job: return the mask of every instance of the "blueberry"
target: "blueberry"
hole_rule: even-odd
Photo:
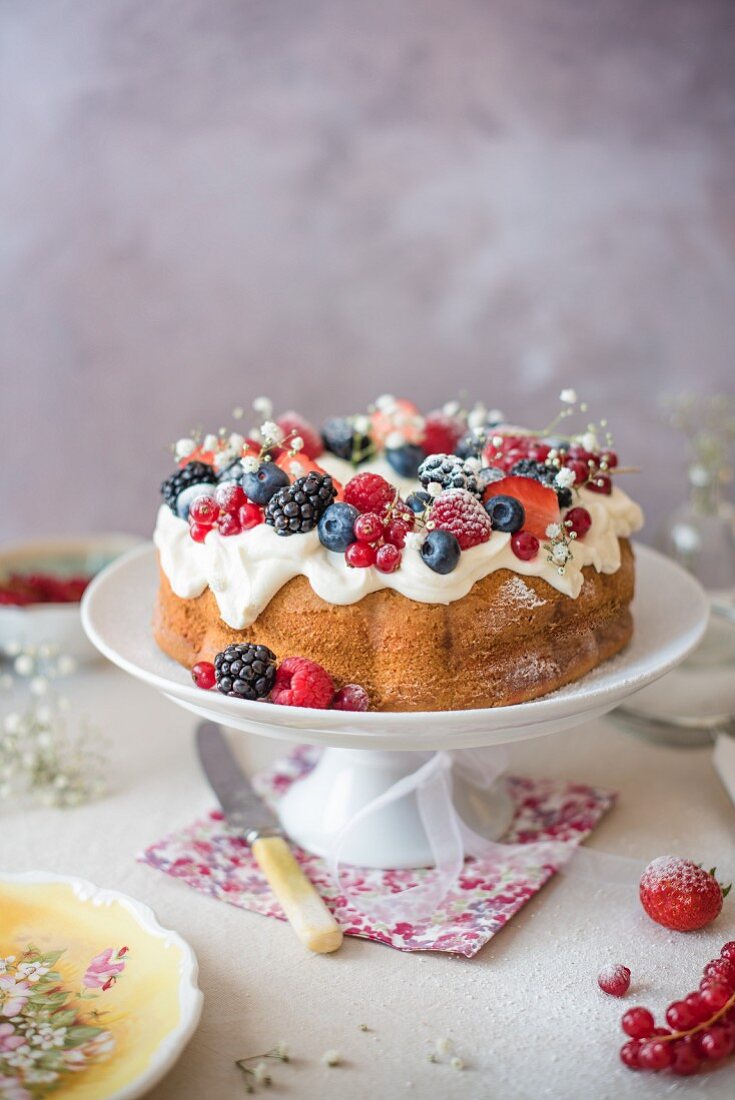
[[[490,498],[485,503],[484,507],[491,521],[493,529],[503,532],[514,533],[523,527],[525,520],[525,511],[522,503],[513,497],[501,494]]]
[[[327,549],[337,552],[344,552],[355,540],[354,528],[355,522],[360,513],[356,508],[348,504],[340,502],[330,505],[319,519],[318,530],[320,541]]]
[[[502,479],[507,476],[503,470],[497,467],[489,466],[481,469],[477,475],[477,480],[481,490],[494,482]]]
[[[409,494],[406,500],[408,506],[414,513],[422,513],[428,506],[431,502],[432,498],[428,492],[421,491],[417,491]]]
[[[244,473],[240,482],[249,500],[260,505],[266,505],[279,489],[290,485],[290,480],[287,474],[272,462],[265,462],[259,466],[257,470],[253,472]]]
[[[369,437],[356,431],[353,418],[347,417],[334,417],[327,420],[322,426],[322,439],[326,448],[339,457],[356,464],[368,457],[375,450]]]
[[[407,444],[396,448],[387,448],[385,452],[386,459],[392,468],[399,476],[407,478],[417,478],[419,466],[426,456],[422,448],[411,444]]]
[[[461,555],[460,545],[456,537],[449,532],[442,530],[433,530],[427,536],[421,548],[421,554],[426,564],[435,572],[441,574],[448,574],[456,568]]]
[[[213,496],[214,485],[210,483],[199,483],[188,486],[180,492],[176,498],[176,515],[184,520],[188,520],[189,512],[191,505],[196,498],[203,495]]]

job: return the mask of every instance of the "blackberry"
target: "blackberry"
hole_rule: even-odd
[[[531,459],[522,459],[514,465],[510,471],[511,475],[533,478],[556,492],[559,506],[565,508],[571,506],[574,498],[570,488],[559,488],[553,483],[558,472],[556,468]]]
[[[426,488],[433,484],[439,485],[442,490],[453,489],[464,489],[478,497],[482,494],[475,473],[468,461],[454,455],[439,455],[429,455],[419,466],[418,475],[422,485]]]
[[[354,463],[355,465],[371,456],[374,452],[374,446],[369,436],[356,431],[354,425],[354,419],[349,417],[334,417],[327,420],[322,426],[322,439],[326,449],[341,458]]]
[[[306,533],[316,527],[321,516],[332,503],[337,494],[330,475],[311,472],[305,476],[297,479],[290,485],[277,491],[266,506],[266,523],[273,527],[278,535],[286,536],[296,533]]]
[[[216,688],[223,694],[253,701],[268,696],[273,686],[276,673],[276,656],[268,647],[251,643],[231,645],[214,657]]]
[[[175,515],[177,512],[176,501],[182,491],[195,484],[215,484],[217,480],[216,472],[211,465],[197,461],[192,461],[161,483],[161,491],[164,501]]]

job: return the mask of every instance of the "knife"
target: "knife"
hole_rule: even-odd
[[[198,753],[203,770],[219,801],[229,826],[244,834],[254,856],[298,937],[314,953],[331,953],[342,945],[343,933],[311,882],[307,878],[292,854],[276,816],[256,793],[249,779],[243,772],[219,727],[212,722],[203,722],[198,727],[196,737]]]

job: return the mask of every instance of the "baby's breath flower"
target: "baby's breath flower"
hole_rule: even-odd
[[[573,471],[565,467],[559,470],[554,479],[554,484],[559,488],[571,488],[575,481],[575,475]]]
[[[463,1060],[457,1056],[453,1056],[450,1061],[450,1065],[454,1070],[459,1071],[463,1070],[465,1065]]]
[[[36,676],[30,681],[29,688],[32,694],[38,696],[46,695],[49,686],[48,681],[44,676]]]
[[[297,452],[302,450],[304,446],[304,439],[300,436],[296,436],[290,441],[289,448],[292,452]]]
[[[231,433],[228,440],[230,449],[237,453],[243,450],[245,442],[244,437],[239,433]]]
[[[214,434],[210,433],[204,436],[202,445],[204,452],[215,452],[219,445],[218,437]]]
[[[449,1054],[453,1049],[453,1041],[447,1037],[442,1037],[436,1041],[436,1052],[441,1055]]]
[[[404,435],[399,431],[395,430],[388,433],[385,440],[385,447],[390,450],[399,448],[403,446],[405,442]]]
[[[193,453],[196,448],[196,442],[191,438],[186,437],[178,440],[174,446],[174,452],[176,460],[180,460],[187,457]]]
[[[560,399],[563,403],[572,405],[577,403],[578,398],[575,390],[571,388],[568,388],[561,391],[560,395]]]
[[[551,539],[557,538],[561,532],[561,528],[559,524],[555,523],[550,523],[546,528],[546,536]]]
[[[268,1068],[264,1062],[260,1062],[253,1069],[253,1075],[257,1083],[265,1085],[270,1085],[272,1080],[269,1074]]]
[[[29,676],[33,673],[35,665],[31,656],[27,653],[21,653],[15,660],[14,665],[14,669],[17,674],[21,676]]]
[[[356,432],[360,435],[366,435],[370,430],[370,417],[361,413],[360,415],[355,417],[352,424]]]
[[[322,1061],[326,1066],[333,1067],[338,1066],[341,1061],[341,1056],[337,1050],[327,1050],[322,1057]]]
[[[235,406],[232,411],[232,415],[233,419],[238,420],[242,419],[244,416],[244,410],[242,406]]]
[[[273,412],[273,403],[269,398],[261,396],[255,399],[252,404],[253,410],[261,416],[263,421],[268,421],[272,418]]]
[[[395,410],[397,403],[395,397],[389,394],[385,394],[378,397],[375,402],[375,407],[380,411],[386,413],[390,413]]]

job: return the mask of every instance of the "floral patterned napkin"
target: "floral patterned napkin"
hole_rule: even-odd
[[[325,860],[296,848],[294,854],[347,934],[373,940],[407,951],[441,951],[472,957],[558,870],[558,865],[544,864],[522,874],[495,861],[467,859],[460,880],[431,918],[420,923],[397,922],[391,925],[368,920],[341,895],[328,872]],[[243,838],[229,831],[220,812],[213,811],[209,816],[152,844],[137,858],[207,894],[263,915],[283,919],[283,913]],[[615,802],[615,795],[607,790],[556,780],[506,777],[509,793],[516,805],[515,817],[504,840],[510,843],[525,843],[549,840],[569,842],[570,848],[585,839]],[[319,749],[302,745],[254,780],[256,788],[270,801],[276,802],[292,784],[309,772],[318,759]],[[404,888],[422,881],[433,872],[428,869],[389,871],[344,867],[342,873],[347,888],[370,899],[397,887]]]

